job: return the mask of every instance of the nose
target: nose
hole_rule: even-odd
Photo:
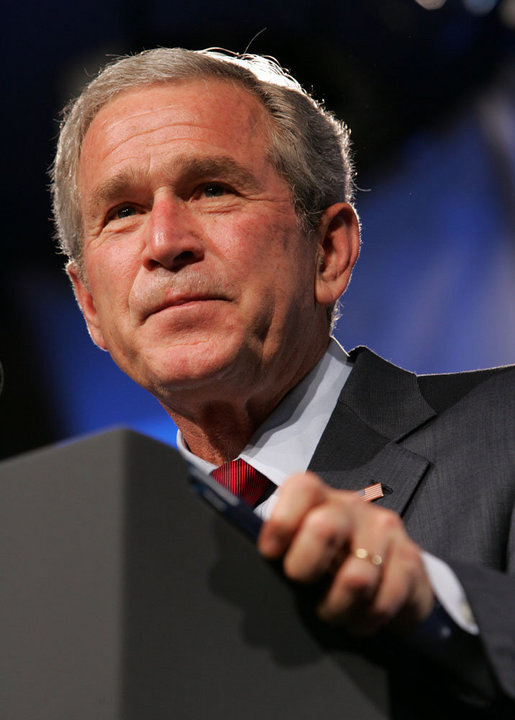
[[[147,234],[144,253],[144,263],[147,268],[152,269],[157,266],[161,266],[171,270],[177,270],[184,266],[198,262],[204,257],[204,246],[198,223],[184,201],[173,197],[168,193],[156,197],[150,216],[150,221],[147,227]]]

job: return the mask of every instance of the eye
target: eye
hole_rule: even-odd
[[[113,220],[124,219],[132,216],[137,214],[138,210],[135,206],[128,204],[124,204],[126,205],[121,205],[113,209],[107,214],[106,219],[106,223],[110,222]]]
[[[135,208],[131,205],[125,205],[115,209],[113,213],[113,217],[117,219],[121,219],[132,216],[137,212]]]
[[[224,186],[219,183],[210,183],[205,185],[202,189],[203,194],[207,197],[211,198],[212,197],[219,197],[226,194],[227,190]]]

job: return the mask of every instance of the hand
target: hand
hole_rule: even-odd
[[[407,630],[428,616],[434,603],[434,595],[422,561],[420,549],[408,536],[400,518],[393,512],[368,503],[355,493],[330,488],[310,472],[293,476],[284,484],[270,518],[264,524],[257,542],[260,552],[269,559],[283,559],[284,572],[288,578],[303,583],[314,583],[329,575],[329,585],[317,608],[320,619],[344,626],[352,635],[371,635],[386,626],[399,631]]]

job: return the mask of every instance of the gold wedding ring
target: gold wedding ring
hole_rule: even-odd
[[[381,555],[376,553],[371,553],[364,548],[356,548],[353,553],[356,558],[369,561],[374,565],[378,567],[382,565],[383,559]]]

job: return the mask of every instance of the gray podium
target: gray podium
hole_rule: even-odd
[[[5,720],[147,720],[274,718],[372,720],[389,717],[386,674],[375,664],[337,644],[305,620],[296,595],[277,570],[261,559],[251,541],[192,493],[181,458],[173,449],[125,429],[30,453],[0,464],[0,717]]]

